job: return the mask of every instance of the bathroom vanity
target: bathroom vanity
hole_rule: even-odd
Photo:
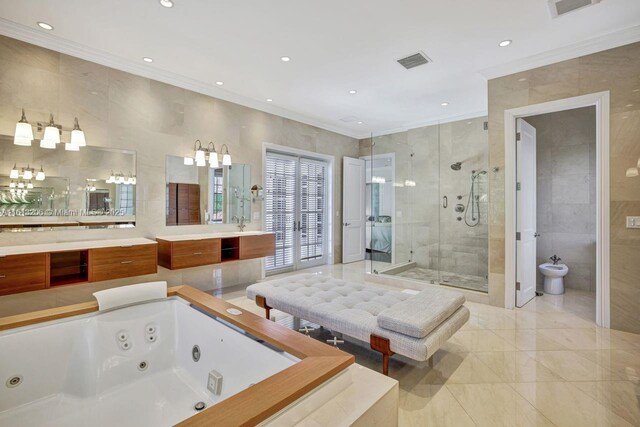
[[[143,238],[133,238],[131,239],[121,239],[69,242],[31,245],[7,246],[0,248],[0,295],[45,289],[59,286],[109,280],[157,273],[157,242]]]
[[[232,261],[253,259],[273,255],[275,251],[275,233],[256,231],[239,232],[194,234],[157,237],[158,247],[158,264],[171,270],[222,263]]]

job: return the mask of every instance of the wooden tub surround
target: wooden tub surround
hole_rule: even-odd
[[[221,299],[212,296],[189,286],[184,285],[168,289],[168,297],[180,297],[196,307],[236,326],[280,349],[289,353],[300,359],[298,363],[218,403],[183,421],[178,425],[187,427],[196,426],[201,427],[254,426],[270,417],[305,395],[354,363],[354,357],[333,347],[315,340],[242,309],[242,314],[236,316],[228,314],[226,310],[230,308],[239,308]],[[98,303],[93,301],[84,303],[7,317],[0,319],[0,331],[84,314],[98,311]]]

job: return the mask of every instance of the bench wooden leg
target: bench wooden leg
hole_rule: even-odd
[[[394,352],[390,350],[390,343],[389,339],[378,336],[372,334],[370,337],[370,345],[371,349],[382,353],[383,359],[383,374],[388,377],[389,358],[395,354]]]
[[[256,295],[255,300],[256,304],[260,307],[265,309],[265,318],[270,321],[270,310],[273,308],[268,305],[265,297],[258,295]]]

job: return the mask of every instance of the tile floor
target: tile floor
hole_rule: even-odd
[[[472,313],[469,322],[440,350],[433,357],[433,366],[398,357],[391,358],[390,375],[400,382],[400,426],[618,426],[640,426],[640,335],[598,328],[591,319],[595,317],[595,301],[587,294],[569,292],[565,295],[538,297],[523,308],[513,311],[476,303],[466,303]],[[352,281],[365,282],[364,264],[323,266],[310,270]],[[347,341],[341,348],[356,355],[357,364],[380,370],[380,357],[362,346]],[[221,291],[223,298],[262,315],[261,309],[245,297],[243,287]],[[330,335],[326,331],[314,334],[317,339],[327,339]]]
[[[479,276],[467,275],[429,269],[418,267],[414,267],[391,275],[417,280],[436,283],[440,281],[444,285],[452,287],[456,287],[484,292],[488,292],[488,286],[487,279]]]

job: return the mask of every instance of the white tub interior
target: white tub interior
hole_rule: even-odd
[[[298,359],[284,352],[276,351],[241,332],[196,310],[180,299],[174,298],[163,301],[148,303],[104,313],[97,313],[4,332],[0,334],[0,425],[39,426],[165,426],[173,425],[195,414],[194,404],[202,400],[208,407],[296,363]],[[213,369],[223,375],[222,393],[217,396],[207,390],[208,373]],[[18,386],[10,387],[5,382],[18,375],[22,380]],[[194,345],[199,345],[200,357],[198,362],[193,361],[192,350]],[[140,363],[146,361],[146,368],[141,370]]]

